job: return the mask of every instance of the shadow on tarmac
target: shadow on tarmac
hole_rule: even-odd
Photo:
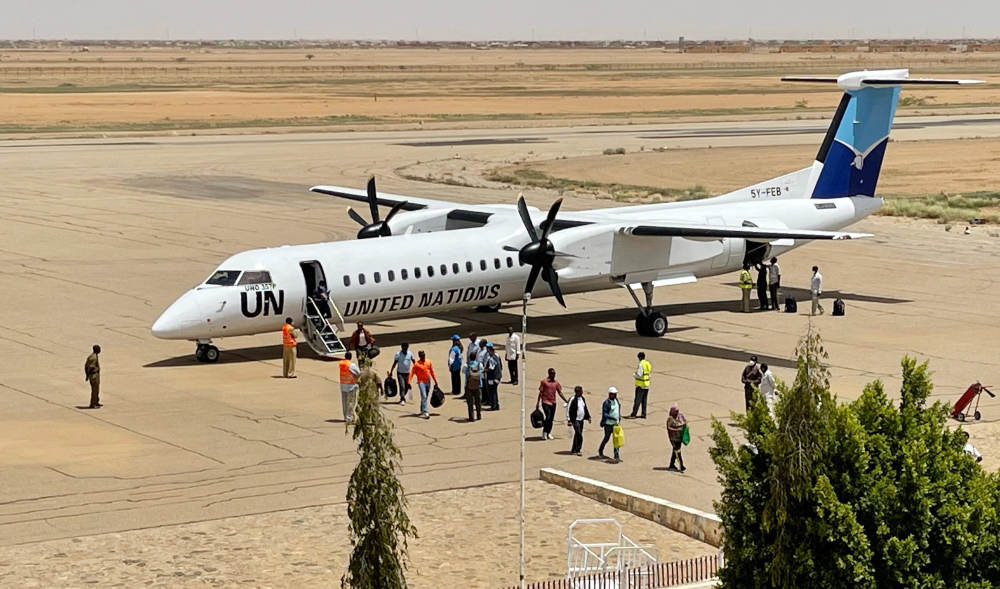
[[[761,362],[783,368],[796,368],[795,359],[761,355],[755,351],[671,339],[670,335],[698,328],[686,327],[670,329],[664,337],[654,338],[640,336],[633,332],[602,326],[602,323],[634,321],[636,311],[629,308],[529,317],[529,333],[552,339],[530,344],[534,353],[549,353],[548,349],[576,343],[601,342],[616,346],[743,362],[752,354],[757,354]],[[469,333],[502,332],[507,325],[520,326],[520,315],[505,312],[481,313],[471,311],[443,314],[436,317],[461,324],[389,334],[377,335],[379,346],[388,351],[406,341],[415,350],[426,344],[444,345],[457,330],[464,340]],[[738,301],[734,299],[662,305],[656,308],[668,317],[728,311],[738,313]],[[219,359],[219,364],[280,360],[280,345],[270,345],[251,348],[224,350]],[[836,298],[852,301],[902,305],[910,300],[826,290],[824,300],[830,302]],[[210,365],[199,363],[192,353],[148,363],[143,367],[150,368]],[[782,287],[783,294],[808,302],[810,292],[806,289]],[[299,346],[299,358],[322,359],[306,346]],[[519,304],[507,307],[515,312],[519,311]]]

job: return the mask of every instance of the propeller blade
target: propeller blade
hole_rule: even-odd
[[[550,267],[546,267],[543,273],[543,278],[549,285],[554,296],[561,305],[565,308],[566,306],[561,290],[558,283],[558,275],[555,270]]]
[[[509,245],[505,245],[502,249],[505,251],[512,252],[519,252],[521,248],[514,247]]]
[[[578,258],[579,256],[572,254],[564,252],[556,251],[553,255],[557,258]]]
[[[552,228],[557,214],[561,206],[562,198],[558,198],[551,206],[545,220],[542,224],[542,234],[539,241],[545,241],[547,238]]]
[[[539,274],[541,270],[541,267],[536,265],[537,266],[532,266],[528,279],[525,286],[524,293],[531,293],[533,290]]]
[[[517,207],[519,214],[532,242],[538,241],[538,237],[533,224],[525,201],[522,194],[520,195],[518,200]]]
[[[375,181],[375,177],[372,175],[367,184],[367,193],[369,206],[372,214],[372,224],[376,223],[380,220],[377,199],[377,194]]]
[[[347,210],[349,217],[358,223],[363,226],[368,226],[368,221],[366,220],[358,213],[352,208],[348,206]]]
[[[406,201],[401,201],[396,204],[392,207],[387,215],[384,220],[386,224],[405,206],[409,203]]]

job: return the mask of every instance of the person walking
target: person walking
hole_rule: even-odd
[[[813,266],[812,269],[813,273],[811,279],[810,286],[812,302],[811,315],[816,315],[817,311],[821,314],[826,313],[820,302],[820,297],[822,293],[822,282],[823,278],[819,271],[818,266]]]
[[[391,378],[393,373],[394,368],[399,390],[400,400],[400,405],[406,405],[405,401],[410,374],[414,360],[413,354],[409,349],[409,344],[405,342],[400,344],[400,350],[395,353],[393,363],[387,374],[387,378]]]
[[[364,327],[363,323],[359,321],[356,326],[356,330],[352,334],[349,341],[348,349],[356,351],[360,360],[363,356],[367,357],[375,344],[375,339],[368,330]]]
[[[292,317],[286,317],[285,323],[282,327],[283,372],[284,378],[296,378],[295,371],[297,348],[297,340]]]
[[[637,353],[638,365],[633,375],[635,387],[635,398],[633,408],[629,418],[637,418],[646,419],[647,407],[647,402],[651,379],[651,363],[647,360],[644,352]],[[641,415],[638,414],[641,408]]]
[[[620,425],[621,408],[620,403],[617,398],[618,391],[616,387],[612,386],[608,390],[608,398],[603,402],[602,411],[601,425],[604,429],[604,436],[598,450],[598,457],[607,459],[607,457],[604,453],[604,449],[613,436],[615,426]],[[619,449],[612,444],[614,452],[614,457],[613,462],[617,463],[621,462],[620,453]]]
[[[739,276],[739,281],[738,285],[741,290],[741,311],[745,313],[751,313],[751,291],[755,285],[749,269],[749,264],[744,263]]]
[[[358,378],[360,375],[360,370],[358,366],[352,359],[352,353],[348,350],[344,355],[344,359],[339,361],[339,369],[340,387],[342,398],[342,409],[345,422],[349,423],[353,422],[358,390]]]
[[[538,390],[539,391],[536,403],[536,410],[541,408],[544,414],[544,421],[542,439],[553,440],[554,438],[551,433],[553,426],[556,404],[556,396],[558,395],[564,402],[568,402],[562,391],[560,382],[556,379],[556,372],[554,368],[549,368],[547,372],[547,377],[541,380]]]
[[[102,348],[98,345],[92,345],[92,353],[85,359],[85,380],[89,383],[91,391],[88,408],[93,409],[99,408],[103,406],[100,402],[100,371],[99,356]]]
[[[680,412],[678,406],[675,402],[670,409],[666,424],[669,442],[672,448],[672,452],[668,470],[677,471],[676,462],[680,465],[679,471],[683,473],[686,469],[683,462],[682,451],[684,429],[686,425],[686,417]]]
[[[768,276],[767,267],[762,261],[756,265],[756,268],[758,273],[756,282],[758,301],[760,310],[769,310],[768,291]]]
[[[768,273],[768,285],[770,294],[771,308],[774,310],[779,310],[778,293],[780,286],[780,269],[776,257],[771,257]]]
[[[508,326],[508,334],[505,347],[505,358],[507,362],[508,370],[511,385],[517,385],[519,381],[519,367],[518,363],[521,352],[521,336],[514,331],[513,327]]]
[[[420,396],[420,415],[425,419],[429,419],[428,400],[431,390],[431,380],[435,387],[439,385],[431,361],[427,360],[425,352],[421,349],[418,353],[418,359],[413,365],[410,375],[410,379],[416,378]]]
[[[325,281],[320,280],[312,294],[311,298],[318,311],[323,317],[327,319],[331,318],[331,312],[329,304],[329,292]]]
[[[502,378],[502,362],[500,358],[496,353],[492,343],[487,343],[486,346],[487,353],[484,366],[485,374],[484,378],[487,392],[487,401],[490,405],[489,410],[497,412],[500,408],[498,393],[498,388]]]
[[[762,374],[758,365],[758,359],[756,355],[752,355],[743,370],[741,377],[741,381],[744,387],[745,401],[746,412],[749,412],[753,401],[753,393],[754,389],[759,387],[762,378]]]
[[[591,416],[584,397],[584,391],[582,386],[574,386],[574,396],[570,401],[568,407],[568,424],[573,430],[574,434],[571,449],[571,454],[578,456],[582,456],[583,434],[584,421],[591,422]]]
[[[468,410],[469,422],[482,419],[482,397],[480,385],[481,372],[481,368],[477,361],[473,359],[467,365],[468,374],[467,385],[465,392],[465,399],[467,403]]]
[[[759,386],[759,389],[764,398],[770,414],[774,419],[774,410],[777,399],[776,388],[776,383],[773,374],[766,363],[761,363],[760,368],[762,374]]]
[[[359,393],[360,391],[360,387],[369,380],[373,380],[376,388],[376,393],[380,398],[383,394],[383,380],[372,367],[370,362],[365,368],[361,369],[358,380]]]
[[[461,394],[461,373],[463,362],[463,356],[459,334],[453,334],[451,338],[451,345],[448,355],[448,366],[451,378],[452,395],[457,396]]]

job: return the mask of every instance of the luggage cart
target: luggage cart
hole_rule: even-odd
[[[971,415],[973,416],[975,420],[980,420],[982,416],[978,408],[982,391],[985,392],[991,397],[997,397],[986,386],[982,385],[978,381],[969,386],[956,403],[950,415],[959,421],[965,421],[970,415],[969,408],[975,398],[975,406]]]

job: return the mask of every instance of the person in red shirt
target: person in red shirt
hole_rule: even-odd
[[[536,404],[536,411],[540,406],[545,416],[543,430],[543,439],[554,439],[551,433],[552,430],[556,406],[556,394],[567,404],[568,400],[564,395],[561,388],[561,384],[556,380],[556,372],[553,368],[549,368],[547,377],[540,382],[538,400]]]
[[[414,361],[408,382],[414,377],[416,378],[420,394],[420,401],[421,417],[429,420],[428,402],[428,398],[430,394],[432,379],[435,387],[439,385],[435,375],[432,364],[426,357],[424,350],[418,352],[418,359],[415,363]]]

